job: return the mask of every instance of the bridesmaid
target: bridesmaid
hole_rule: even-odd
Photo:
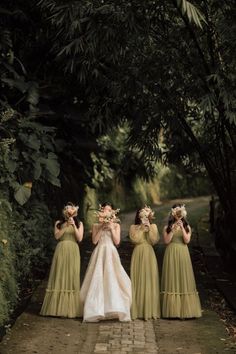
[[[41,310],[40,315],[47,316],[60,316],[72,318],[81,316],[79,295],[80,287],[80,253],[78,243],[83,239],[83,224],[77,220],[76,216],[77,216],[78,207],[69,202],[63,209],[63,219],[56,221],[54,229],[54,236],[59,241],[56,247],[52,262],[45,296]]]
[[[154,250],[152,246],[159,241],[159,233],[156,224],[151,223],[154,214],[149,207],[145,206],[144,208],[137,211],[135,219],[135,225],[131,225],[129,233],[130,239],[135,245],[131,260],[131,273],[132,297],[131,316],[133,320],[137,318],[147,320],[152,318],[155,319],[160,318],[160,300],[159,279],[158,266]]]
[[[165,318],[194,318],[201,317],[201,307],[199,297],[196,288],[195,279],[190,256],[187,244],[190,242],[191,236],[191,229],[185,218],[186,218],[187,213],[184,205],[176,204],[172,207],[167,227],[166,225],[164,228],[164,240],[167,245],[164,256],[162,272],[161,288],[162,302],[162,316]]]

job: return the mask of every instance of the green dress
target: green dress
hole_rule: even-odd
[[[56,247],[52,262],[45,296],[41,310],[39,315],[48,316],[60,316],[72,318],[81,316],[80,315],[80,253],[73,226],[69,225],[63,227],[65,230]]]
[[[157,227],[155,224],[151,224],[149,232],[144,232],[139,225],[131,225],[129,233],[131,241],[135,244],[135,247],[132,254],[131,263],[131,273],[132,297],[131,316],[133,320],[137,318],[148,320],[152,318],[155,319],[160,318],[160,300],[159,277],[158,266],[156,256],[152,246],[159,241],[159,235]]]
[[[196,287],[195,279],[188,247],[183,240],[183,233],[181,229],[174,230],[172,241],[167,246],[165,252],[163,261],[161,285],[162,315],[165,318],[188,318],[201,317],[201,308],[200,301]]]

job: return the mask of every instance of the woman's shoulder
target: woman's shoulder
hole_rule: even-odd
[[[102,224],[100,223],[94,223],[92,226],[92,231],[95,232],[93,231],[97,232],[97,230],[99,230],[101,228]]]
[[[153,224],[150,224],[150,228],[153,229],[157,230],[155,229],[157,229],[157,225],[155,223],[151,223]]]
[[[143,233],[143,231],[140,224],[134,224],[130,226],[129,233],[131,235],[139,235]]]
[[[168,225],[164,225],[163,230],[163,232],[166,232],[167,231]]]
[[[132,231],[140,229],[140,225],[136,224],[132,224],[131,226],[130,224],[130,230],[134,230]]]
[[[187,231],[191,233],[192,231],[191,227],[188,223],[187,227],[188,229],[189,230]]]

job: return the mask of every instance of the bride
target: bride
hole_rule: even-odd
[[[90,260],[80,292],[80,296],[83,308],[83,320],[89,322],[96,322],[100,320],[117,318],[121,321],[130,321],[131,293],[131,282],[121,263],[118,252],[115,246],[119,245],[120,241],[120,226],[117,222],[116,216],[117,210],[115,211],[110,203],[104,203],[100,208],[100,212],[97,213],[99,218],[99,223],[94,224],[92,230],[92,242],[97,245],[92,254]]]

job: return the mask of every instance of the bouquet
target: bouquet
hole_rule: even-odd
[[[182,206],[178,206],[174,208],[171,209],[171,212],[172,216],[178,219],[186,218],[187,214],[187,213],[184,203]]]
[[[146,205],[145,204],[144,208],[141,209],[139,213],[139,217],[143,225],[144,224],[149,223],[154,217],[154,213],[150,207]]]
[[[104,209],[100,204],[99,206],[99,210],[95,212],[96,217],[97,216],[99,224],[100,223],[106,223],[113,222],[117,223],[120,222],[119,218],[117,216],[118,212],[119,214],[120,209],[118,209],[112,210],[114,209],[108,210],[104,210]]]
[[[79,206],[77,206],[71,203],[71,204],[66,205],[63,210],[63,215],[65,219],[66,220],[67,220],[71,217],[76,217],[78,213]]]

